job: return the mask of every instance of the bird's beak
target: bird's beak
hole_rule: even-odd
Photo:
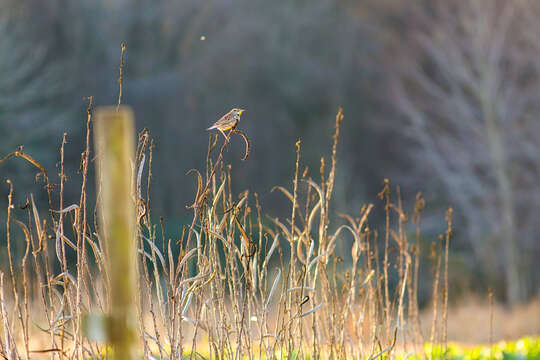
[[[239,111],[238,109],[239,115],[243,115],[241,114],[246,110],[244,109],[239,109]]]

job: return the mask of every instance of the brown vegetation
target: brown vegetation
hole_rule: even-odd
[[[342,225],[333,225],[331,203],[336,167],[339,132],[343,114],[341,110],[337,113],[334,140],[328,170],[325,158],[321,158],[320,181],[315,182],[308,171],[301,171],[301,142],[297,141],[297,157],[291,191],[284,187],[275,187],[291,204],[290,217],[268,218],[263,215],[257,196],[246,191],[236,195],[231,191],[231,167],[222,163],[222,155],[229,142],[230,132],[219,148],[216,135],[210,137],[206,173],[194,170],[199,190],[192,205],[193,221],[178,232],[174,238],[166,238],[163,229],[164,219],[155,225],[151,219],[150,192],[153,141],[146,129],[139,134],[133,172],[134,185],[133,202],[138,205],[137,234],[139,272],[137,310],[140,323],[139,342],[146,359],[152,354],[174,359],[186,352],[194,356],[202,339],[209,343],[209,355],[231,357],[243,355],[307,354],[340,358],[390,352],[397,346],[418,350],[425,337],[421,333],[417,300],[419,260],[424,252],[419,246],[420,232],[412,243],[406,236],[409,217],[402,205],[399,190],[393,195],[387,179],[380,194],[387,214],[387,225],[382,236],[369,228],[368,216],[374,205],[365,206],[359,216],[342,215]],[[111,273],[105,262],[109,254],[96,217],[87,212],[86,170],[90,153],[90,141],[83,152],[81,201],[67,206],[62,201],[65,138],[61,145],[60,186],[49,186],[49,178],[44,178],[49,192],[49,213],[41,215],[32,196],[23,209],[15,208],[10,191],[7,223],[8,245],[24,236],[27,251],[22,258],[14,257],[9,247],[9,278],[2,283],[3,352],[7,358],[29,357],[37,351],[46,351],[54,357],[73,358],[78,355],[99,357],[104,348],[99,331],[87,326],[96,315],[110,311]],[[446,295],[448,290],[446,263],[451,227],[432,247],[435,281],[433,293],[439,306],[430,337],[435,342],[445,342]],[[423,199],[419,196],[413,214],[419,232]],[[42,329],[41,341],[32,322]],[[33,348],[35,343],[48,344],[45,348]],[[88,125],[92,120],[92,111],[89,107]],[[98,203],[102,195],[98,187]],[[12,228],[15,223],[21,232]]]

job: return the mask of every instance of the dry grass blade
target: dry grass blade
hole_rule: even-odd
[[[249,140],[247,136],[244,132],[236,128],[231,131],[241,136],[243,139],[245,143],[245,153],[243,157],[240,159],[244,161],[248,159],[250,153],[251,145]]]
[[[307,286],[301,286],[297,287],[294,287],[286,290],[288,291],[288,292],[300,290],[313,291],[315,290],[315,288]]]
[[[188,175],[192,173],[196,174],[197,178],[197,190],[196,194],[195,199],[192,205],[185,206],[187,207],[185,208],[192,209],[198,206],[200,202],[203,190],[203,184],[202,177],[198,170],[194,169],[191,169],[185,174]]]
[[[313,313],[319,309],[323,306],[324,302],[321,302],[321,303],[314,307],[308,311],[305,312],[301,314],[296,315],[295,318],[302,318],[307,316]]]
[[[269,305],[273,295],[274,294],[277,287],[277,285],[281,277],[281,269],[279,269],[276,278],[275,278],[272,286],[267,298],[267,300],[265,304],[265,307],[264,312],[266,313],[268,310]]]
[[[278,245],[279,239],[279,233],[278,233],[274,236],[274,240],[264,260],[262,267],[264,269],[266,269],[269,261],[271,257]]]
[[[396,344],[397,334],[397,329],[395,329],[394,332],[392,343],[392,344],[378,353],[369,357],[368,360],[374,360],[386,353],[389,352],[391,352],[394,348]]]
[[[40,170],[44,177],[47,182],[48,180],[47,173],[44,167],[37,161],[31,156],[23,152],[23,146],[19,146],[19,148],[15,151],[5,156],[4,158],[0,159],[0,164],[6,162],[9,158],[14,157],[20,157],[24,159],[33,165]]]
[[[78,204],[73,204],[63,209],[59,210],[52,210],[57,213],[63,213],[61,214],[67,213],[73,210],[79,210],[80,208]]]

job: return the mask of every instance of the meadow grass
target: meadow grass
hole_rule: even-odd
[[[394,191],[386,179],[379,194],[386,217],[381,232],[370,227],[369,216],[375,204],[365,204],[357,214],[337,214],[332,206],[340,128],[344,117],[341,108],[336,115],[333,141],[329,156],[321,158],[319,173],[302,172],[301,141],[296,142],[296,160],[290,185],[274,187],[274,191],[282,194],[291,209],[277,217],[265,216],[256,193],[232,191],[233,168],[224,162],[223,155],[230,142],[239,139],[247,144],[242,159],[249,161],[250,143],[247,135],[235,128],[224,136],[210,135],[204,170],[189,170],[198,187],[189,207],[193,215],[191,222],[179,228],[174,237],[165,238],[165,219],[153,217],[151,202],[152,167],[154,142],[146,128],[137,135],[135,155],[131,163],[131,202],[136,209],[135,234],[137,271],[135,304],[138,324],[136,342],[141,357],[165,359],[202,358],[231,359],[300,359],[455,358],[480,359],[484,352],[469,358],[455,346],[447,344],[448,298],[448,254],[452,233],[452,208],[446,214],[447,229],[426,249],[421,246],[421,215],[426,203],[419,192],[409,211],[403,206],[399,186]],[[58,175],[54,180],[33,155],[25,153],[21,147],[3,159],[20,158],[39,170],[37,181],[43,184],[48,209],[41,208],[31,193],[22,207],[14,203],[15,184],[8,180],[9,190],[6,223],[7,267],[0,273],[0,354],[7,359],[49,358],[54,359],[104,358],[107,353],[107,322],[111,320],[113,280],[123,275],[107,265],[110,254],[100,224],[104,224],[103,214],[90,207],[88,198],[96,199],[96,209],[103,201],[103,173],[98,174],[95,193],[90,194],[88,188],[89,167],[94,159],[92,148],[93,99],[89,98],[86,122],[86,141],[82,150],[79,177],[81,184],[79,202],[66,203],[64,191],[67,179],[64,160],[67,133],[60,144]],[[420,271],[432,272],[432,321],[429,333],[422,332],[418,300]],[[538,339],[524,339],[520,342],[493,347],[493,354],[501,354],[510,349],[538,356]],[[431,266],[422,270],[420,258],[428,256]],[[14,242],[25,247],[22,254],[13,251]],[[122,59],[120,69],[120,106],[122,90]]]
[[[370,228],[368,218],[373,205],[365,205],[358,215],[341,215],[341,222],[334,225],[331,204],[336,167],[339,132],[343,114],[341,110],[337,113],[334,139],[328,166],[323,156],[317,183],[307,171],[300,173],[301,143],[297,143],[296,160],[291,189],[281,186],[274,187],[290,204],[290,214],[282,217],[264,217],[257,195],[244,192],[234,195],[231,190],[232,168],[223,163],[223,154],[235,130],[222,139],[214,135],[210,137],[205,171],[192,170],[198,189],[190,207],[193,212],[192,223],[179,230],[176,238],[164,238],[163,219],[156,225],[151,215],[150,196],[153,141],[148,130],[139,132],[133,170],[132,200],[137,208],[136,240],[138,249],[137,313],[139,324],[138,344],[145,357],[177,359],[189,349],[192,355],[206,342],[209,356],[213,358],[274,357],[276,353],[303,358],[365,358],[375,354],[389,355],[397,348],[419,352],[425,340],[445,346],[445,313],[447,305],[447,255],[451,232],[451,211],[447,215],[448,229],[431,248],[435,281],[433,287],[435,317],[428,337],[420,332],[417,298],[420,248],[420,221],[424,201],[420,194],[412,212],[417,238],[412,244],[407,237],[408,216],[398,194],[393,202],[389,180],[385,180],[380,195],[386,211],[386,225],[382,235]],[[65,134],[60,148],[59,183],[53,186],[46,170],[30,155],[20,151],[14,155],[28,161],[38,168],[47,193],[49,208],[47,213],[39,211],[32,195],[23,210],[15,208],[13,201],[14,186],[11,181],[6,224],[9,268],[0,288],[2,296],[1,317],[3,324],[1,345],[6,358],[29,358],[42,351],[52,358],[99,357],[106,345],[82,326],[86,316],[110,311],[111,274],[106,261],[109,254],[98,222],[100,214],[87,208],[88,166],[91,160],[90,141],[93,109],[91,102],[88,109],[86,145],[82,153],[80,202],[64,204],[64,158]],[[12,241],[20,241],[20,235],[24,235],[25,254],[17,260],[11,250]],[[97,178],[97,203],[102,202],[102,177]],[[42,338],[40,348],[34,346],[37,337]]]

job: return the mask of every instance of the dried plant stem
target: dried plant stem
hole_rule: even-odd
[[[93,97],[89,96],[88,101],[86,129],[86,137],[85,148],[81,156],[82,183],[81,188],[79,206],[79,210],[77,213],[77,283],[76,292],[76,307],[77,311],[76,316],[77,325],[76,330],[76,337],[80,345],[82,342],[82,338],[81,323],[82,319],[81,314],[83,289],[88,295],[88,287],[86,284],[85,272],[86,266],[86,241],[85,239],[87,231],[86,193],[88,166],[90,151],[90,124],[92,119],[93,103]],[[82,347],[79,350],[79,356],[82,356]]]
[[[443,292],[444,296],[443,301],[442,328],[442,340],[445,352],[447,348],[447,338],[448,316],[448,293],[449,289],[448,276],[449,246],[450,240],[452,233],[452,217],[453,209],[449,208],[446,214],[447,226],[447,230],[445,234],[445,250],[444,254],[445,258],[444,277],[444,287]]]
[[[490,359],[494,359],[493,352],[493,331],[494,309],[494,298],[493,289],[490,287],[488,290],[489,313],[489,336],[488,341],[490,349]]]
[[[284,284],[288,287],[294,287],[294,279],[296,279],[296,267],[293,259],[296,259],[295,250],[296,246],[295,241],[301,241],[300,237],[295,239],[295,222],[298,181],[298,173],[300,157],[301,140],[299,139],[296,143],[296,154],[295,171],[293,179],[293,194],[291,220],[291,239],[289,239],[290,250],[289,261],[289,265]],[[291,353],[294,348],[294,339],[292,335],[293,321],[288,321],[287,335],[288,341],[288,346],[287,353]],[[294,299],[296,294],[292,292],[288,292],[288,300],[287,307],[292,311]],[[301,312],[302,307],[300,304],[299,311]]]
[[[121,52],[119,70],[119,75],[118,79],[119,89],[118,100],[117,104],[116,111],[118,111],[121,105],[123,93],[123,80],[124,60],[124,54],[126,49],[126,45],[125,42],[122,42],[121,47]]]
[[[60,241],[60,259],[62,271],[67,274],[68,270],[68,266],[66,256],[66,252],[65,241],[63,240],[64,232],[64,212],[62,211],[64,208],[64,186],[66,179],[64,164],[65,147],[67,140],[67,133],[63,134],[60,152],[60,171],[59,175],[60,181],[59,206],[60,213],[59,216],[57,232],[60,239],[57,239],[57,242]],[[64,356],[65,342],[65,322],[62,322],[60,332],[60,350],[61,348],[60,359],[63,360]],[[64,285],[64,299],[70,301],[71,296],[69,296],[72,288],[68,285]],[[66,317],[66,312],[64,308],[61,315]],[[71,305],[69,309],[74,309]],[[58,250],[58,242],[56,246]]]
[[[4,284],[4,273],[0,271],[0,313],[3,326],[4,334],[4,342],[2,345],[2,352],[5,351],[6,359],[13,359],[18,357],[16,345],[13,336],[11,327],[8,316],[7,311],[5,307]]]
[[[19,297],[16,285],[13,256],[12,256],[10,223],[12,222],[11,215],[13,207],[14,209],[13,200],[13,183],[9,179],[5,181],[9,184],[8,205],[8,212],[6,222],[6,236],[10,274],[13,295],[15,300],[15,304],[14,306],[17,310],[18,315],[21,322],[23,321],[22,315],[19,302]],[[10,327],[8,318],[4,308],[2,308],[5,335],[6,339],[5,342],[8,348],[16,347],[10,343],[14,341],[10,333]],[[3,281],[3,272],[0,286],[2,307],[4,306]],[[26,354],[28,359],[28,351]]]
[[[384,185],[383,189],[379,194],[380,198],[385,200],[385,222],[385,232],[384,255],[383,265],[384,283],[384,301],[385,327],[387,331],[386,335],[388,339],[390,339],[391,331],[391,321],[389,293],[389,276],[388,278],[389,260],[388,253],[389,247],[390,225],[390,187],[388,179],[384,179]]]
[[[433,272],[434,276],[432,297],[433,307],[433,317],[431,329],[430,341],[432,348],[432,357],[436,342],[438,339],[437,330],[438,316],[439,294],[439,284],[441,260],[440,242],[439,240],[439,245],[432,243],[431,257],[433,262]]]
[[[418,302],[419,274],[420,263],[421,245],[420,241],[421,237],[421,213],[425,206],[425,201],[420,193],[417,193],[415,206],[414,209],[414,214],[413,221],[416,225],[416,243],[414,251],[414,261],[415,259],[414,267],[413,290],[413,296],[412,300],[413,306],[413,312],[414,318],[411,320],[415,327],[415,347],[418,343],[423,345],[425,341],[422,334],[420,320]]]

